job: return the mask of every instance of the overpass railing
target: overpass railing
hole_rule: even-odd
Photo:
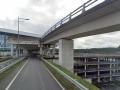
[[[72,12],[58,22],[54,25],[46,32],[44,34],[42,37],[43,38],[49,34],[51,32],[55,30],[57,30],[55,29],[70,21],[79,15],[92,8],[101,3],[105,1],[108,1],[106,0],[90,0],[88,1]]]

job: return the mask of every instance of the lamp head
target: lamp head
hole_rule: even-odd
[[[27,20],[31,20],[29,19],[24,19]]]

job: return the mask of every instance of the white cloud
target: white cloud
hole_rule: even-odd
[[[0,10],[1,14],[0,12],[0,18],[1,20],[5,20],[6,18],[13,19],[14,19],[18,16],[19,12],[18,10],[21,8],[23,8],[28,4],[28,0],[0,0]]]
[[[27,29],[29,28],[29,31],[35,33],[37,32],[34,32],[33,28],[30,29],[29,27],[29,25],[34,27],[35,28],[36,28],[45,29],[43,30],[42,31],[42,32],[37,29],[40,34],[44,32],[49,29],[49,27],[53,25],[56,22],[73,10],[77,8],[79,6],[84,2],[88,0],[79,0],[73,1],[75,0],[68,0],[70,1],[66,0],[0,0],[0,12],[1,12],[0,16],[1,24],[0,26],[6,28],[6,27],[12,29],[16,29],[16,27],[14,23],[15,19],[17,19],[18,16],[26,18],[26,17],[31,19],[30,21],[24,24],[25,25],[20,27],[25,27],[20,30],[24,31],[28,31]],[[39,27],[35,27],[33,26],[37,26]],[[41,25],[41,28],[40,27]]]
[[[75,46],[73,47],[78,48],[95,48],[110,47],[118,47],[120,44],[120,40],[119,35],[120,37],[120,31],[116,31],[118,32],[112,32],[110,33],[97,35],[91,36],[80,38],[74,40]]]

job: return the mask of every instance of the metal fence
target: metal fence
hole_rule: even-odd
[[[92,8],[101,3],[105,1],[109,1],[107,0],[90,0],[88,1],[72,12],[58,22],[54,25],[46,32],[44,34],[42,37],[43,38],[48,35],[48,34],[56,29],[66,23],[70,21],[79,15],[83,13],[91,8]]]

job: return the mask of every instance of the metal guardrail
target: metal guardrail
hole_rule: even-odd
[[[0,63],[0,69],[1,69],[6,66],[10,64],[15,60],[13,59],[9,59],[11,60],[4,61]]]
[[[74,79],[69,76],[59,69],[50,63],[43,59],[44,61],[56,70],[63,76],[77,87],[81,90],[90,90],[84,86]]]
[[[15,59],[10,59],[2,62],[0,62],[0,66],[9,62]]]
[[[1,73],[8,69],[12,66],[23,60],[23,58],[22,58],[18,60],[13,60],[5,65],[5,66],[0,69],[0,73]]]
[[[58,22],[54,25],[46,32],[44,34],[42,37],[43,38],[48,35],[48,34],[56,29],[66,23],[70,21],[79,15],[83,13],[89,9],[90,8],[92,8],[96,6],[95,4],[98,2],[100,1],[104,2],[109,0],[102,0],[104,1],[100,0],[90,0],[88,1],[72,12]],[[98,5],[100,3],[96,4]]]

